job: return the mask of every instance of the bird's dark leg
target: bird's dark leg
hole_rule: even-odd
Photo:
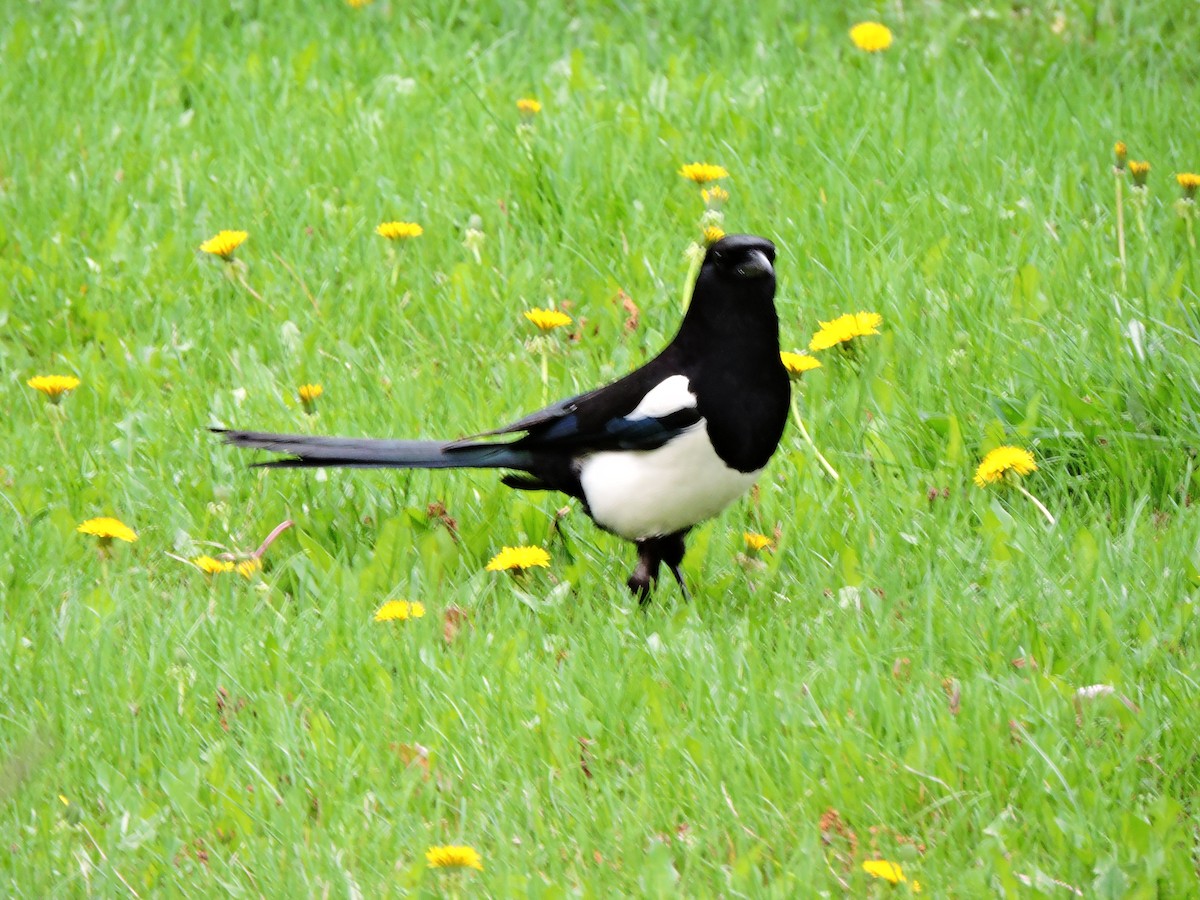
[[[648,539],[636,542],[638,553],[638,563],[634,571],[629,578],[627,583],[629,588],[638,599],[639,603],[644,606],[648,603],[652,586],[657,579],[660,566],[661,558],[657,552],[655,539]]]
[[[685,551],[684,539],[687,529],[669,535],[637,541],[638,555],[638,564],[628,581],[629,588],[637,597],[642,606],[648,605],[651,590],[657,579],[661,564],[665,562],[679,584],[685,600],[690,599],[679,567]]]
[[[661,553],[661,559],[666,564],[679,585],[684,601],[691,601],[680,567],[685,551],[684,537],[688,533],[684,530],[660,539],[662,544]]]

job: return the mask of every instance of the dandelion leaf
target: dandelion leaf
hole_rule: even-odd
[[[333,556],[310,535],[301,529],[296,529],[296,538],[309,561],[321,572],[328,572],[335,566],[336,562]]]

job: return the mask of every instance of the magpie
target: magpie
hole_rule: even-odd
[[[644,606],[664,563],[688,597],[680,566],[689,529],[714,516],[750,488],[778,446],[789,412],[790,382],[781,360],[775,296],[774,245],[762,237],[732,234],[709,244],[679,331],[657,356],[617,381],[547,407],[496,430],[452,441],[362,439],[289,435],[214,428],[228,444],[285,455],[256,465],[275,468],[343,467],[416,469],[489,468],[508,470],[501,482],[518,490],[557,490],[578,499],[597,526],[636,544],[638,560],[627,586]]]

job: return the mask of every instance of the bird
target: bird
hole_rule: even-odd
[[[707,245],[679,331],[654,358],[614,382],[548,406],[503,427],[457,440],[398,440],[308,436],[213,428],[229,445],[283,454],[255,465],[272,468],[342,467],[416,469],[482,468],[506,470],[501,483],[518,490],[554,490],[577,499],[598,527],[635,544],[638,562],[625,584],[643,606],[648,603],[663,564],[672,572],[686,603],[689,596],[681,569],[687,533],[699,523],[713,517],[751,488],[779,445],[790,409],[790,381],[780,356],[774,244],[764,237],[731,233]]]

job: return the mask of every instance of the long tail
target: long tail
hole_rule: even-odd
[[[302,467],[413,468],[437,469],[442,468],[502,468],[525,470],[532,460],[531,453],[503,444],[469,443],[451,443],[432,441],[361,439],[279,434],[211,428],[213,432],[220,434],[226,443],[242,448],[266,450],[286,455],[282,458],[256,463],[257,466],[276,468]]]

